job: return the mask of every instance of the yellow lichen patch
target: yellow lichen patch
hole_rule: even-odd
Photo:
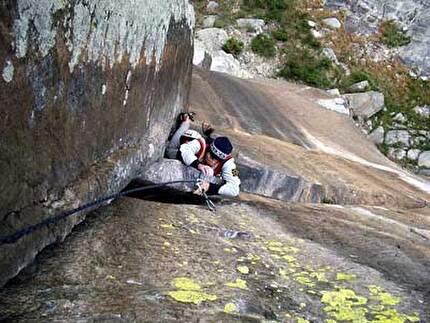
[[[311,274],[310,272],[310,277],[314,278],[319,282],[328,282],[327,278],[326,277],[324,272],[312,272]]]
[[[308,277],[306,277],[310,275],[309,274],[308,272],[302,272],[294,274],[295,280],[299,283],[306,286],[310,287],[314,287],[315,285],[315,283]]]
[[[179,302],[188,303],[200,304],[201,302],[208,301],[214,301],[218,298],[216,297],[218,296],[209,294],[202,292],[190,290],[182,290],[178,291],[172,291],[168,293],[169,296],[175,300]]]
[[[386,305],[390,306],[395,305],[399,303],[401,299],[398,297],[392,296],[392,295],[388,293],[383,291],[382,288],[372,285],[368,287],[370,292],[370,293],[374,299],[378,300],[382,305]]]
[[[303,318],[299,317],[297,317],[297,323],[309,323],[309,321]]]
[[[271,256],[272,258],[277,260],[281,259],[281,256],[280,256],[276,254],[271,254]]]
[[[189,278],[185,277],[178,277],[173,280],[173,284],[177,289],[188,290],[192,290],[196,291],[201,289],[201,286],[193,280]]]
[[[240,273],[245,274],[249,274],[249,268],[246,266],[238,266],[237,269]]]
[[[227,313],[231,314],[232,313],[236,313],[237,311],[237,306],[233,303],[227,303],[224,308],[224,312]]]
[[[256,262],[261,260],[261,257],[257,255],[251,254],[253,253],[249,253],[248,252],[247,257],[248,260]]]
[[[354,274],[338,273],[337,272],[336,279],[336,280],[341,281],[350,281],[355,279],[356,277],[356,275]]]
[[[167,241],[166,241],[162,244],[166,247],[169,247],[170,245],[171,244]]]
[[[300,303],[299,305],[300,309],[302,309],[306,307],[306,303]]]
[[[286,280],[290,280],[289,279],[288,275],[286,271],[282,269],[279,269],[279,273],[282,278]]]
[[[282,243],[277,241],[271,240],[265,243],[270,247],[282,247],[283,245]]]
[[[416,314],[411,316],[399,313],[397,310],[393,309],[390,309],[376,313],[371,314],[375,314],[375,318],[370,322],[375,323],[396,323],[415,322],[419,322],[420,318]]]
[[[286,253],[291,253],[295,254],[299,252],[299,249],[295,247],[289,246],[285,246],[281,249]]]
[[[229,282],[225,284],[227,286],[232,288],[247,289],[247,285],[246,281],[238,278],[235,282]]]
[[[160,226],[161,228],[170,229],[175,229],[175,227],[171,224],[161,224]]]
[[[287,261],[287,262],[292,263],[296,262],[296,258],[292,256],[288,255],[283,255],[283,257],[282,258]]]
[[[324,292],[321,299],[322,303],[327,304],[324,310],[326,312],[336,320],[344,321],[363,322],[367,322],[366,315],[368,311],[364,306],[367,302],[367,298],[356,295],[354,291],[349,289],[340,289],[336,291]]]

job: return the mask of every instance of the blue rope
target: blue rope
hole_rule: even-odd
[[[100,198],[92,202],[90,202],[79,207],[62,213],[51,218],[45,220],[41,222],[19,230],[11,235],[0,237],[0,245],[9,244],[15,243],[21,238],[29,234],[46,226],[57,223],[67,218],[84,210],[95,206],[103,203],[109,200],[115,199],[129,194],[140,192],[151,189],[165,186],[174,184],[187,183],[192,183],[196,184],[197,180],[177,180],[179,181],[174,181],[151,185],[146,186],[132,189],[113,194],[105,197]]]

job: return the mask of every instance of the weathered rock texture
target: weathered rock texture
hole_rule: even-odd
[[[151,161],[159,157],[175,116],[187,98],[190,84],[194,19],[192,6],[185,0],[153,1],[149,0],[123,1],[92,0],[88,1],[51,1],[9,0],[0,3],[0,60],[4,67],[0,81],[0,137],[0,235],[8,235],[19,229],[98,197],[121,189]],[[79,219],[75,218],[56,226],[52,226],[21,239],[17,244],[0,246],[0,286],[33,259],[36,253],[50,243],[65,236]]]
[[[412,37],[412,42],[401,50],[401,55],[406,63],[419,69],[423,74],[430,75],[430,2],[425,0],[361,0],[357,1],[339,0],[326,0],[326,6],[333,9],[348,9],[346,25],[347,30],[361,34],[370,34],[376,32],[381,22],[387,20],[393,19],[397,21],[403,26],[408,28],[408,32]]]

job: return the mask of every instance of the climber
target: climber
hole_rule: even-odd
[[[239,188],[240,184],[239,173],[231,153],[233,149],[231,142],[227,137],[217,137],[211,144],[206,146],[203,160],[201,161],[194,155],[200,148],[197,140],[194,140],[185,144],[181,145],[180,150],[183,162],[187,165],[195,168],[201,171],[204,175],[211,176],[219,176],[223,179],[223,183],[219,185],[203,181],[193,194],[202,195],[205,193],[212,195],[216,194],[234,197],[239,195]]]
[[[194,113],[181,113],[179,116],[180,125],[173,135],[166,149],[166,153],[165,154],[167,158],[174,159],[176,158],[181,159],[179,153],[179,149],[181,145],[190,141],[194,140],[198,140],[202,148],[206,146],[206,141],[200,133],[194,130],[190,129],[190,123],[194,117]],[[203,158],[203,148],[202,152],[197,154],[197,158]]]
[[[180,160],[188,166],[191,166],[197,169],[207,176],[219,176],[223,179],[224,183],[220,185],[213,184],[206,181],[201,182],[198,188],[194,193],[200,195],[207,193],[211,195],[216,194],[224,195],[233,197],[238,195],[240,182],[237,169],[231,154],[233,148],[231,143],[227,137],[220,137],[213,140],[210,136],[214,130],[208,123],[203,123],[202,128],[203,137],[199,132],[190,129],[190,123],[194,115],[190,113],[181,113],[180,118],[181,124],[172,137],[166,151],[167,158],[176,158]]]

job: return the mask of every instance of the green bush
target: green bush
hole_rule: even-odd
[[[242,52],[244,46],[243,42],[238,40],[235,38],[229,38],[223,46],[222,49],[227,53],[229,53],[236,57]]]
[[[378,86],[377,81],[371,74],[363,70],[353,70],[350,75],[344,77],[340,83],[340,88],[345,91],[349,89],[352,85],[363,81],[367,81],[369,82],[369,86],[371,90],[378,90]]]
[[[272,37],[277,40],[280,41],[284,42],[288,40],[288,34],[286,30],[284,29],[279,29],[272,31]]]
[[[271,58],[269,57],[274,57],[276,54],[276,48],[274,40],[268,35],[266,34],[259,34],[252,39],[251,44],[251,49],[257,54],[264,57]]]
[[[410,43],[411,39],[410,37],[406,35],[406,32],[402,30],[398,24],[393,20],[389,20],[382,23],[380,27],[381,37],[381,41],[389,47],[392,48],[406,45]]]
[[[287,62],[279,73],[280,76],[289,79],[299,80],[307,84],[321,88],[328,88],[333,86],[334,82],[330,80],[329,75],[334,69],[331,61],[327,58],[322,58],[318,55],[306,49],[300,50],[296,49],[296,52],[291,51],[288,56]]]

